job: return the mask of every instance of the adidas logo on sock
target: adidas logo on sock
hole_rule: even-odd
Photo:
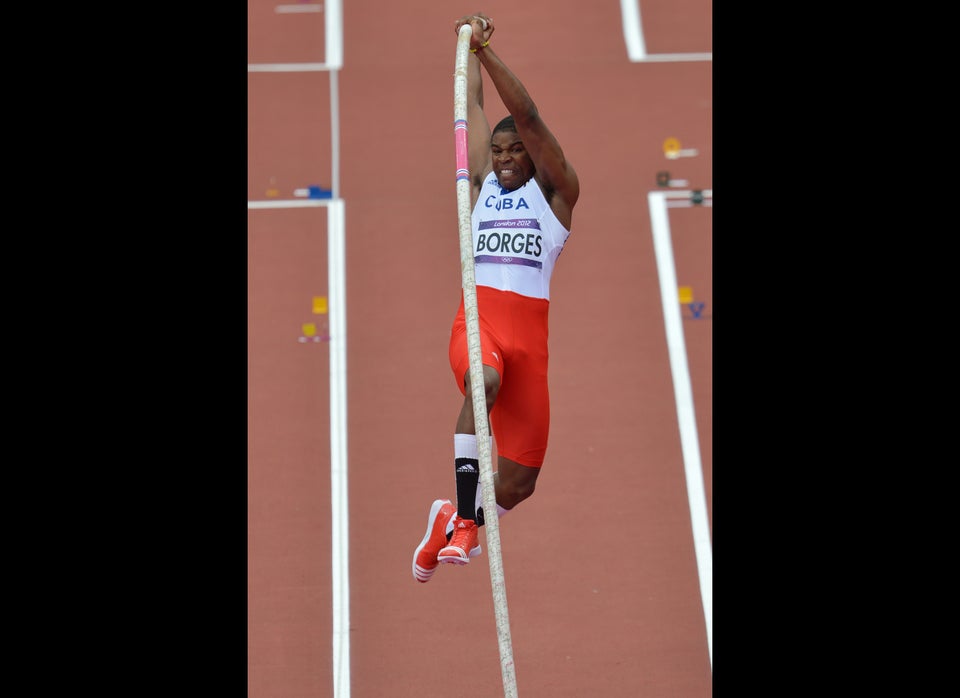
[[[478,472],[475,466],[471,463],[465,463],[458,466],[456,470],[458,472]]]

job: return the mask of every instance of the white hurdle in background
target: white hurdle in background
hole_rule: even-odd
[[[709,656],[712,670],[712,550],[698,434],[681,315],[677,296],[678,289],[668,213],[668,208],[699,205],[712,206],[712,190],[657,190],[648,193],[653,238],[675,396],[694,542],[699,578]],[[692,204],[695,195],[702,203]]]
[[[621,0],[621,9],[623,32],[629,58],[633,62],[669,62],[692,61],[712,61],[712,52],[699,53],[647,54],[639,6],[639,0]]]
[[[345,240],[345,218],[344,201],[339,198],[339,116],[338,75],[343,63],[343,31],[342,0],[326,0],[323,4],[325,35],[325,61],[319,63],[248,64],[248,72],[329,72],[330,85],[331,141],[331,198],[282,200],[248,201],[248,210],[292,208],[327,207],[328,239],[328,284],[330,400],[331,480],[332,652],[333,692],[330,698],[350,698],[351,692],[348,475],[346,331]]]
[[[327,207],[328,264],[329,374],[330,406],[331,550],[333,650],[333,698],[349,698],[351,689],[350,660],[350,622],[348,475],[347,376],[345,253],[345,213],[343,199],[295,199],[285,200],[248,201],[248,210]]]

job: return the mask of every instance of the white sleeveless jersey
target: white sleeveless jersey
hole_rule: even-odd
[[[501,188],[494,173],[490,172],[486,177],[472,215],[473,240],[476,284],[535,298],[549,299],[550,281],[557,260],[570,233],[557,219],[534,177],[517,190],[509,191]]]

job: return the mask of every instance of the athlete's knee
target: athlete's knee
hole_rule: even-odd
[[[537,477],[540,469],[515,464],[511,467],[505,467],[501,461],[495,478],[497,504],[507,509],[511,509],[521,502],[533,495],[535,490]]]
[[[514,484],[510,491],[512,495],[512,503],[505,508],[511,508],[533,495],[535,490],[535,480],[530,480]]]
[[[511,510],[534,493],[535,486],[532,482],[528,484],[502,486],[497,488],[497,493],[496,497],[498,505],[507,510]]]

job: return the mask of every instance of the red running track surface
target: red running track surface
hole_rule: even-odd
[[[480,9],[497,20],[496,49],[524,82],[580,175],[582,192],[567,245],[553,277],[551,320],[551,440],[536,494],[499,523],[518,694],[526,697],[706,698],[712,695],[712,678],[647,195],[662,171],[694,188],[712,189],[712,62],[631,63],[626,54],[619,3],[489,2],[473,6],[415,0],[395,6],[360,0],[344,5],[344,64],[340,74],[340,193],[346,207],[351,695],[480,698],[504,695],[487,554],[463,568],[444,567],[425,585],[413,581],[409,563],[434,497],[455,499],[452,431],[461,400],[447,364],[447,340],[460,289],[453,127],[454,19]],[[249,211],[249,552],[248,681],[250,698],[332,696],[329,383],[327,343],[297,341],[306,322],[322,337],[326,315],[313,312],[313,298],[327,296],[325,209]],[[249,73],[249,199],[290,198],[298,187],[332,185],[328,73]],[[671,209],[670,218],[678,285],[689,287],[703,309],[698,318],[685,308],[683,323],[708,508],[712,512],[712,208]],[[250,63],[323,61],[323,13],[279,14],[274,3],[250,0]],[[641,10],[648,53],[712,51],[710,0],[643,0]],[[485,98],[491,123],[506,114],[488,81]],[[668,160],[662,146],[671,137],[697,155]]]

